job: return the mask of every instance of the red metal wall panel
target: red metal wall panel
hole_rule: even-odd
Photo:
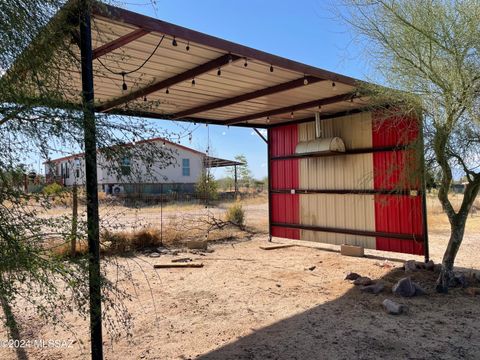
[[[376,237],[376,250],[381,250],[422,255],[424,254],[423,239],[423,225],[422,198],[419,193],[417,196],[375,195],[375,219],[376,231],[409,234],[415,235],[420,241]],[[415,154],[412,149],[392,152],[379,152],[373,154],[374,170],[374,189],[418,188],[419,180],[411,180],[405,173],[405,167],[412,163]],[[377,113],[374,117],[372,144],[375,147],[407,145],[415,141],[420,132],[417,120],[413,119],[402,119],[398,118],[384,119]]]
[[[269,130],[270,154],[269,153],[270,168],[270,180],[271,189],[296,189],[299,185],[299,163],[297,159],[277,160],[271,160],[272,157],[291,155],[295,153],[295,148],[298,142],[298,129],[297,125],[290,125],[273,128]],[[271,222],[299,224],[299,196],[292,194],[271,194],[270,198],[271,204]],[[276,227],[272,227],[272,236],[296,239],[300,239],[300,230]]]

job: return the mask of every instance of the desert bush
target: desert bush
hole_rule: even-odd
[[[48,196],[53,196],[60,195],[64,192],[64,188],[59,184],[57,183],[53,183],[48,185],[43,188],[43,193]]]
[[[245,214],[241,204],[237,202],[228,208],[226,212],[226,220],[231,222],[236,225],[241,226],[245,225],[244,224],[244,220]]]

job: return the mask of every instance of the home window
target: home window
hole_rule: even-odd
[[[185,176],[190,176],[190,163],[189,159],[182,159],[182,175]]]
[[[121,166],[121,174],[125,176],[127,176],[131,174],[131,163],[130,158],[126,157],[122,159]]]

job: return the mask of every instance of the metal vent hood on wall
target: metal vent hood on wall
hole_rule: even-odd
[[[332,153],[345,152],[345,146],[344,142],[340,137],[322,138],[321,135],[320,118],[320,114],[318,111],[315,115],[315,122],[316,138],[312,140],[300,142],[297,145],[295,150],[296,154],[321,153]]]

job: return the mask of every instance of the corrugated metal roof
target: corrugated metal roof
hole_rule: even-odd
[[[268,126],[312,117],[319,107],[315,105],[299,107],[299,105],[318,100],[334,99],[321,107],[322,114],[331,114],[359,109],[365,106],[367,99],[349,99],[356,94],[357,80],[352,78],[300,63],[142,15],[108,5],[96,4],[93,9],[92,30],[95,103],[96,111],[142,116],[229,125]],[[72,63],[59,70],[62,78],[71,85],[71,91],[65,94],[66,99],[79,105],[81,101],[81,87],[80,64]],[[294,111],[278,113],[278,109],[296,107]],[[72,51],[79,55],[78,47],[72,41]],[[128,90],[122,89],[124,80]],[[202,107],[199,112],[192,111],[198,107]],[[346,95],[341,100],[338,95]],[[223,104],[218,101],[230,101]]]

